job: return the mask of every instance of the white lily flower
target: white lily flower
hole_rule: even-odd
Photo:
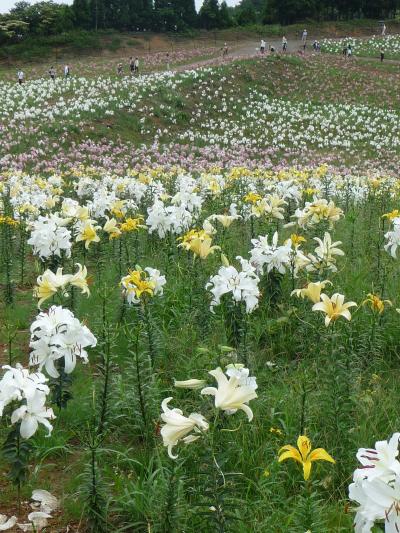
[[[228,414],[234,414],[238,410],[243,410],[247,415],[249,422],[253,419],[253,413],[250,407],[247,405],[250,400],[257,398],[256,390],[257,386],[254,378],[248,378],[248,369],[237,369],[229,368],[230,375],[229,380],[220,367],[209,372],[217,381],[218,387],[207,387],[201,390],[201,394],[206,395],[213,395],[215,398],[215,407],[224,411]]]
[[[162,421],[166,424],[161,427],[161,435],[163,439],[164,446],[168,447],[168,455],[173,459],[179,457],[172,454],[172,448],[178,444],[181,441],[187,444],[193,442],[199,438],[201,433],[208,430],[209,425],[205,419],[201,414],[195,413],[190,414],[189,417],[185,417],[180,409],[176,408],[170,409],[167,404],[172,400],[172,396],[163,400],[162,405],[163,412],[161,415]],[[189,435],[193,430],[197,435],[193,434]]]
[[[189,380],[180,381],[174,380],[174,387],[179,388],[193,389],[197,389],[202,388],[206,384],[206,380],[192,379],[187,379]]]
[[[31,505],[36,509],[36,506],[39,506],[39,510],[46,513],[50,513],[54,511],[58,508],[59,504],[58,499],[48,491],[43,489],[34,489],[31,498],[35,503]]]
[[[5,531],[10,529],[15,526],[17,522],[17,518],[16,516],[12,516],[9,518],[5,515],[4,514],[0,514],[0,531]]]
[[[39,511],[35,511],[28,514],[29,523],[19,523],[17,524],[20,529],[25,532],[29,532],[33,531],[36,533],[40,532],[43,529],[47,527],[48,523],[48,519],[53,517],[49,514],[44,512]]]

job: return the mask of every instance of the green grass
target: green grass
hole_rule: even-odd
[[[247,338],[236,353],[220,347],[232,344],[226,320],[230,309],[227,303],[211,314],[205,284],[222,264],[218,251],[203,262],[177,247],[176,236],[160,239],[143,231],[110,241],[102,231],[101,245],[75,245],[73,259],[63,259],[64,273],[73,272],[77,261],[85,264],[93,281],[90,299],[76,293],[74,312],[100,340],[97,347],[90,350],[90,365],[77,364],[71,389],[73,396],[66,409],[56,409],[53,435],[47,439],[41,430],[36,436],[29,481],[23,488],[23,499],[28,499],[33,488],[46,488],[63,500],[56,527],[78,527],[85,532],[94,502],[87,506],[87,485],[93,483],[90,444],[93,421],[98,419],[104,393],[104,361],[108,352],[111,360],[106,430],[96,448],[96,490],[106,496],[100,507],[108,510],[109,531],[165,532],[215,531],[215,495],[221,495],[220,504],[230,517],[223,531],[239,533],[328,533],[352,532],[353,513],[348,511],[347,488],[357,463],[355,455],[359,446],[370,446],[399,429],[398,352],[400,329],[396,307],[400,307],[398,263],[383,250],[383,235],[390,225],[382,226],[382,214],[399,207],[399,190],[374,189],[372,184],[364,200],[333,196],[346,215],[330,231],[346,255],[338,258],[339,271],[328,276],[335,285],[328,293],[339,292],[360,305],[349,324],[341,319],[331,328],[324,327],[322,315],[311,311],[311,303],[291,297],[293,287],[301,288],[310,277],[303,272],[297,278],[262,275],[260,307],[247,319]],[[302,59],[288,56],[234,62],[212,72],[205,82],[215,89],[222,85],[229,97],[244,100],[252,89],[292,103],[311,102],[316,108],[328,103],[364,103],[374,108],[400,110],[400,96],[393,90],[399,76],[393,65],[360,60],[346,64],[335,58]],[[168,458],[159,435],[160,400],[173,395],[173,405],[188,413],[200,411],[212,422],[215,415],[211,400],[195,392],[173,389],[173,379],[208,378],[207,372],[219,365],[223,366],[245,356],[258,385],[258,398],[251,401],[255,419],[250,424],[243,413],[221,417],[214,453],[225,475],[224,484],[204,438],[179,449],[180,458],[175,462]],[[171,142],[188,129],[195,110],[203,106],[214,121],[220,114],[202,94],[205,80],[189,79],[174,88],[154,87],[143,95],[141,105],[152,110],[144,133],[138,111],[117,108],[112,116],[83,116],[83,126],[73,119],[43,125],[44,139],[58,140],[65,126],[69,135],[63,150],[85,139],[113,141],[133,148],[143,143],[152,144],[157,129],[170,128],[161,141]],[[37,312],[31,289],[44,266],[30,256],[19,257],[21,233],[17,230],[7,243],[1,231],[2,251],[12,246],[12,278],[18,287],[13,306],[0,305],[0,347],[5,364],[10,341],[14,362],[28,363],[29,326]],[[136,265],[156,267],[168,278],[163,297],[152,299],[150,329],[156,357],[155,372],[149,373],[147,364],[151,348],[146,327],[137,309],[122,306],[120,278]],[[279,230],[280,243],[294,230],[282,228],[293,212],[293,205],[287,205],[283,221],[260,219],[237,221],[212,237],[232,264],[238,254],[247,257],[252,238]],[[294,444],[300,433],[307,434],[315,447],[322,446],[336,459],[336,465],[314,462],[311,484],[304,483],[299,464],[277,461],[278,450],[285,444]],[[195,226],[200,228],[208,215],[225,212],[232,201],[241,203],[248,186],[245,179],[232,180],[226,177],[226,189],[219,195],[208,195]],[[371,291],[394,302],[381,316],[376,316],[362,303]],[[15,488],[2,479],[1,510],[9,515],[15,510]],[[361,142],[352,153],[338,154],[339,163],[353,165],[366,156]],[[323,192],[327,184],[311,171],[297,182],[302,190],[319,184]],[[304,251],[314,250],[314,237],[328,228],[321,226],[299,231],[306,239]],[[37,132],[27,135],[14,150],[23,153],[36,143]],[[175,174],[160,173],[167,194],[172,194]],[[271,175],[265,171],[252,185],[263,193]],[[238,106],[226,120],[228,125],[240,119],[244,108]],[[146,194],[136,210],[145,216],[151,198]],[[76,197],[72,185],[66,178],[62,195]],[[1,291],[5,288],[5,267],[1,259]],[[108,168],[99,171],[98,180],[111,173]],[[21,266],[25,266],[25,282],[20,284]],[[145,419],[140,401],[142,392],[145,399]],[[367,155],[375,162],[378,154],[372,150]],[[312,198],[304,191],[300,203]],[[75,177],[77,184],[89,170]],[[192,145],[193,150],[202,143],[196,139]],[[138,388],[138,374],[142,381],[143,391]],[[216,180],[225,170],[215,170]],[[221,94],[212,103],[221,104]],[[288,173],[296,182],[295,171]],[[333,155],[328,149],[321,155]]]

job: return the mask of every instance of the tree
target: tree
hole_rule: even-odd
[[[75,25],[80,28],[89,29],[91,28],[91,13],[90,13],[88,0],[74,0],[72,8],[74,16]]]
[[[225,0],[223,0],[220,7],[219,15],[220,27],[223,28],[227,28],[231,26],[232,26],[232,20],[229,9]]]
[[[254,6],[251,0],[242,0],[238,8],[237,21],[239,25],[245,25],[254,24],[257,20],[257,14]]]
[[[214,29],[219,27],[220,23],[220,19],[219,17],[220,13],[219,9],[218,0],[205,0],[199,12],[199,17],[201,26],[207,29]]]
[[[19,20],[7,20],[9,21],[0,22],[0,40],[4,42],[8,41],[12,42],[21,38],[29,31],[29,23]]]

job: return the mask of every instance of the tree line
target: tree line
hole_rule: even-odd
[[[0,15],[0,43],[12,43],[33,35],[45,36],[58,34],[77,29],[84,30],[102,30],[113,29],[123,31],[136,31],[179,32],[202,27],[209,30],[263,23],[279,23],[285,25],[308,19],[319,20],[348,20],[356,18],[394,18],[400,7],[400,0],[241,0],[236,7],[228,7],[225,0],[205,0],[197,13],[194,0],[74,0],[73,5],[57,4],[51,1],[44,1],[31,5],[25,1],[20,1],[6,14]]]

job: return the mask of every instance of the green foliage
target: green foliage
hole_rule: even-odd
[[[29,473],[29,460],[33,449],[33,445],[30,441],[22,439],[20,435],[20,424],[16,424],[9,432],[2,446],[2,454],[8,465],[9,466],[8,477],[17,488],[19,497],[22,484],[28,479]]]

